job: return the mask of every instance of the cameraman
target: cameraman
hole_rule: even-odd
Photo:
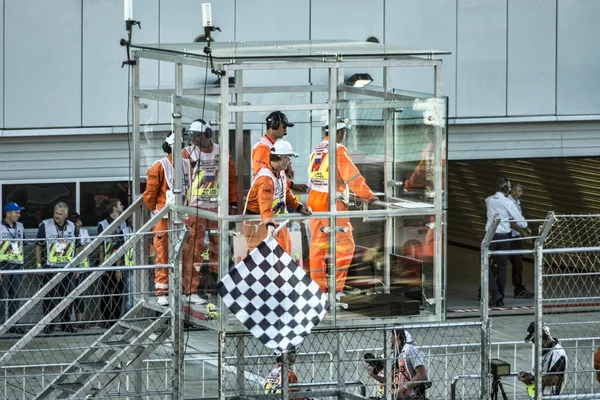
[[[392,330],[391,343],[391,347],[393,351],[394,357],[392,373],[393,373],[392,398],[417,398],[426,399],[426,390],[429,386],[427,369],[424,365],[423,357],[415,345],[409,332],[402,329],[398,330]],[[371,377],[381,384],[378,388],[377,397],[383,399],[385,381],[384,368],[378,368],[377,363],[369,363],[367,371]],[[378,365],[382,367],[383,363]]]
[[[559,340],[552,337],[549,328],[543,324],[542,329],[542,395],[559,395],[563,389],[567,360],[567,356],[564,348],[560,345]],[[520,371],[517,376],[517,379],[525,384],[529,395],[533,399],[535,395],[535,378],[534,374],[530,372]],[[528,328],[528,334],[525,339],[525,342],[535,343],[535,323],[532,321]]]

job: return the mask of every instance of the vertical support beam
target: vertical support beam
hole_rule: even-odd
[[[244,164],[244,150],[243,113],[239,112],[235,116],[235,161],[237,168],[237,176],[238,198],[237,200],[239,208],[243,206],[243,198],[244,200],[243,189],[244,176],[242,173],[242,167]],[[236,97],[236,104],[239,105],[243,104],[243,70],[237,70],[234,72],[235,82],[237,92]]]
[[[341,394],[345,392],[345,378],[344,378],[346,370],[343,366],[343,361],[345,350],[343,340],[343,330],[339,330],[336,335],[337,339],[337,350],[336,348],[337,356],[337,370],[336,376],[337,384],[338,400],[341,400],[345,397]]]
[[[141,163],[140,132],[140,98],[134,94],[140,89],[140,59],[136,51],[133,58],[136,65],[130,66],[132,75],[132,89],[131,87],[132,98],[127,100],[132,102],[131,113],[132,123],[131,146],[132,152],[130,169],[131,167],[132,202],[136,200],[142,195],[140,189],[141,183],[140,175]],[[132,288],[130,287],[134,297],[133,305],[142,298],[147,298],[150,290],[149,285],[149,270],[130,271],[133,277],[129,279],[134,281]],[[134,247],[134,261],[135,265],[148,265],[148,256],[146,251],[144,251],[144,241],[140,240]],[[143,224],[144,207],[142,206],[139,211],[133,214],[132,227],[132,231],[137,233]]]
[[[543,395],[540,389],[542,386],[542,332],[541,328],[543,321],[543,249],[545,241],[556,218],[553,212],[549,212],[546,219],[541,228],[540,235],[536,240],[534,246],[535,251],[534,254],[535,279],[534,294],[535,323],[536,327],[535,334],[535,352],[534,356],[535,388],[535,399],[542,399]]]
[[[184,248],[180,247],[180,251],[175,251],[176,245],[175,240],[179,235],[183,227],[181,219],[175,210],[171,210],[169,218],[169,258],[173,265],[170,275],[170,287],[169,294],[173,315],[172,333],[173,341],[173,399],[183,399],[183,357],[184,353],[183,330],[181,315],[181,255]],[[183,174],[181,157],[182,129],[182,108],[178,101],[183,95],[183,64],[175,63],[175,94],[172,98],[172,129],[174,137],[174,143],[172,151],[173,165],[173,190],[175,205],[182,205],[185,193],[183,185]]]
[[[500,221],[496,214],[482,241],[481,248],[481,293],[480,310],[482,323],[481,338],[481,393],[482,399],[487,399],[490,386],[489,382],[490,354],[489,340],[490,324],[488,304],[489,294],[489,256],[490,252],[489,247],[491,241]]]
[[[173,320],[172,327],[173,349],[172,366],[173,364],[173,376],[172,380],[173,400],[184,400],[184,358],[185,354],[184,341],[183,321],[181,311],[181,289],[180,274],[178,266],[180,265],[183,252],[183,245],[187,237],[187,233],[183,238],[179,251],[175,252],[173,259],[174,272],[173,275],[173,281],[171,286],[173,294],[174,300],[172,304],[172,314]],[[177,218],[173,224],[175,232],[171,232],[172,237],[178,237],[182,229],[184,229],[181,219]]]
[[[440,299],[436,302],[435,311],[436,315],[440,315],[445,312],[445,298],[442,302],[443,291],[442,282],[446,264],[443,255],[443,244],[446,239],[443,234],[444,230],[443,226],[444,222],[444,211],[443,192],[445,188],[443,184],[442,158],[443,142],[445,139],[443,134],[444,128],[437,123],[434,127],[435,132],[434,145],[434,189],[435,193],[434,200],[434,207],[436,211],[435,219],[434,242],[434,293],[435,299]],[[441,78],[442,80],[441,60],[437,60],[434,70],[435,81],[434,82],[434,96],[442,102],[442,95]],[[435,107],[440,106],[436,104]]]
[[[226,218],[229,213],[229,187],[228,182],[229,176],[228,172],[229,164],[229,100],[230,102],[228,72],[224,65],[225,71],[225,75],[220,78],[220,102],[219,125],[219,172],[219,183],[220,199],[218,209],[219,239],[219,256],[218,260],[219,268],[219,281],[228,271],[231,258],[229,244],[229,224]],[[229,316],[229,310],[225,307],[220,307],[220,329],[225,329]]]
[[[385,368],[384,377],[385,375],[384,399],[391,399],[391,391],[393,364],[395,358],[395,354],[393,354],[393,348],[389,348],[390,341],[390,335],[394,333],[387,328],[383,329],[383,352],[385,359]]]
[[[336,273],[337,269],[336,264],[337,260],[336,253],[336,235],[337,219],[334,213],[337,209],[337,193],[336,186],[337,164],[336,149],[337,151],[336,135],[337,113],[338,89],[338,71],[335,67],[329,68],[329,97],[330,109],[328,127],[329,125],[329,147],[328,151],[329,165],[329,177],[328,181],[329,187],[329,209],[332,214],[329,219],[329,225],[330,229],[329,236],[330,269],[328,271],[329,275],[328,282],[328,297],[331,304],[335,305],[336,302],[335,296],[336,292]],[[335,306],[332,306],[332,316],[336,325],[337,311]]]
[[[289,369],[290,365],[289,360],[289,354],[287,350],[282,352],[281,382],[282,388],[282,400],[290,400],[289,389]]]
[[[224,350],[226,342],[226,331],[220,330],[218,334],[218,383],[217,400],[225,400],[224,385],[224,368],[226,368],[226,362],[224,354]]]
[[[395,178],[393,174],[395,169],[395,156],[394,117],[394,113],[392,109],[387,108],[383,110],[384,126],[384,191],[386,195],[394,195],[393,188],[388,188],[388,182]],[[394,247],[395,240],[394,233],[394,225],[399,223],[399,219],[395,220],[389,216],[385,219],[384,236],[384,257],[383,261],[384,281],[384,293],[390,293],[391,279],[391,274],[390,255],[395,251],[400,254]],[[392,92],[392,82],[391,69],[388,67],[383,67],[384,90],[386,94],[384,100],[388,99],[387,93]]]

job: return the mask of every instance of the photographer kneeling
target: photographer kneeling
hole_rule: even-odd
[[[421,353],[415,346],[409,331],[401,330],[392,330],[391,342],[391,346],[394,356],[392,371],[393,376],[392,391],[392,398],[396,399],[411,398],[426,399],[426,390],[431,386]],[[383,398],[385,379],[383,367],[384,363],[383,359],[375,360],[373,356],[369,354],[365,354],[365,359],[368,364],[367,371],[371,377],[380,383],[377,394],[377,398]]]

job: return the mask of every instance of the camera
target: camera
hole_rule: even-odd
[[[363,357],[366,363],[371,366],[373,367],[373,373],[377,374],[383,370],[385,369],[384,361],[381,357],[377,357],[375,356],[371,353],[365,353]]]
[[[494,377],[496,377],[509,376],[511,367],[510,364],[502,360],[498,359],[491,359],[491,372]]]

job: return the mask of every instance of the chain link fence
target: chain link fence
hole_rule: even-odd
[[[81,399],[85,398],[106,399],[169,399],[173,397],[180,364],[180,321],[175,310],[182,303],[171,292],[170,305],[160,306],[157,300],[154,282],[157,274],[167,275],[167,281],[173,278],[173,264],[149,265],[157,250],[168,252],[168,259],[177,262],[181,243],[185,242],[185,229],[151,232],[154,221],[150,221],[134,234],[124,222],[112,232],[96,237],[84,236],[79,228],[76,235],[65,232],[63,236],[41,232],[36,239],[12,239],[1,244],[9,243],[5,251],[16,254],[18,248],[22,257],[3,258],[0,273],[2,281],[2,298],[0,312],[3,322],[0,328],[0,397],[7,399]],[[164,238],[165,248],[161,249],[151,246],[158,234]]]
[[[450,399],[453,383],[458,398],[481,398],[481,383],[478,378],[481,374],[481,323],[442,323],[393,327],[359,328],[314,331],[296,351],[296,355],[290,362],[290,371],[297,379],[290,378],[289,398],[326,398],[340,395],[382,398],[386,394],[409,395],[402,387],[421,365],[427,373],[421,382],[428,399]],[[224,397],[237,396],[263,397],[269,394],[281,394],[283,382],[272,381],[273,371],[281,370],[282,356],[271,352],[249,334],[235,333],[226,336],[223,352],[224,356],[223,393]],[[400,330],[408,332],[406,340],[414,350],[401,352],[402,346],[393,342]],[[369,364],[378,365],[373,372],[384,381],[379,383],[368,371]],[[463,379],[470,375],[472,379]]]

